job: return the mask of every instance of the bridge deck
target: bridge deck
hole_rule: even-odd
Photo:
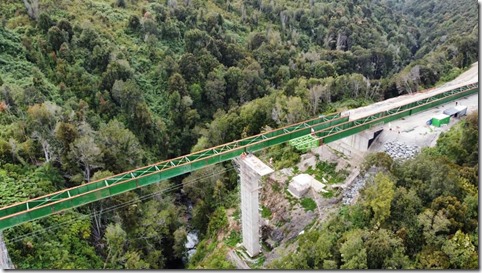
[[[456,79],[441,86],[440,87],[423,90],[415,93],[403,95],[372,104],[367,106],[349,110],[342,112],[342,115],[346,115],[350,116],[350,120],[353,120],[372,115],[376,113],[399,107],[403,105],[408,104],[423,99],[434,96],[441,93],[469,84],[478,83],[478,61],[472,65],[472,67],[463,73]]]

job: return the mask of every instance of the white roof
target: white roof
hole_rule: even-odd
[[[461,106],[457,106],[453,107],[458,111],[461,111],[467,109],[467,106],[459,105]]]
[[[291,182],[289,186],[292,188],[293,188],[297,191],[301,193],[310,188],[310,185],[308,184],[300,184],[295,182]],[[297,194],[292,194],[295,195],[297,196]]]
[[[292,178],[293,182],[294,182],[301,185],[307,184],[310,185],[313,178],[311,175],[307,174],[300,174]]]
[[[317,180],[312,176],[308,174],[300,174],[294,177],[293,177],[291,185],[299,191],[305,189],[309,187],[311,187],[317,192],[323,191],[326,192],[326,190],[324,190],[325,184]]]
[[[445,114],[439,114],[432,117],[439,120],[444,119],[448,117],[451,117]]]
[[[305,174],[301,174],[294,177],[293,178],[289,185],[291,187],[295,189],[299,192],[302,192],[306,190],[311,186],[311,182],[310,182],[312,178],[310,175]]]

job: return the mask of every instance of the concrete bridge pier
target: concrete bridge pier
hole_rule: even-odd
[[[240,168],[241,192],[241,208],[242,230],[243,245],[246,249],[249,256],[253,257],[259,254],[261,248],[260,241],[259,201],[260,178],[273,172],[273,170],[254,155],[250,154],[249,155],[243,154],[237,161]]]

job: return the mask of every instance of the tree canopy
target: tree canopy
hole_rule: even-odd
[[[70,1],[0,0],[0,193],[2,206],[25,200],[162,160],[175,157],[309,118],[428,88],[452,79],[478,59],[477,10],[473,1],[312,0],[308,1],[175,0],[161,1],[129,0],[74,0]],[[471,248],[461,250],[460,245],[473,237],[477,214],[478,142],[477,118],[469,117],[466,126],[441,136],[439,145],[411,163],[395,167],[389,159],[379,161],[390,173],[377,178],[361,206],[370,212],[359,217],[357,225],[364,239],[349,243],[343,240],[354,235],[318,236],[319,256],[303,266],[322,268],[384,267],[398,268],[407,266],[406,255],[429,267],[456,267],[474,262]],[[236,173],[224,165],[208,169],[224,173],[202,181],[207,186],[194,189],[190,186],[207,174],[201,171],[137,191],[131,192],[11,229],[5,232],[12,259],[18,268],[83,268],[156,269],[177,267],[186,256],[182,238],[189,229],[185,218],[187,197],[193,202],[192,225],[200,231],[201,239],[213,239],[225,224],[225,214],[236,205]],[[215,251],[211,262],[198,257],[199,267],[233,267],[223,260],[224,248]],[[278,166],[290,165],[300,156],[287,146],[268,151],[284,159]],[[19,241],[8,240],[77,218],[74,224]],[[403,206],[414,201],[409,207],[418,217],[403,215]],[[373,234],[365,232],[362,222],[379,227]],[[389,242],[372,251],[366,247],[383,239]],[[107,209],[133,201],[138,202],[116,210]],[[446,236],[450,243],[439,245],[439,236]],[[416,225],[437,218],[437,225]],[[402,215],[405,222],[393,223],[393,217]],[[436,177],[432,172],[446,172],[446,177]],[[340,244],[346,257],[339,257]],[[458,211],[471,216],[464,220]],[[447,162],[458,166],[445,169]],[[140,202],[146,196],[156,200]],[[459,230],[456,240],[449,237]],[[157,194],[172,186],[168,193]]]

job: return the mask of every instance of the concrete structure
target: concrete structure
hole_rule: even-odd
[[[368,150],[371,145],[378,135],[382,132],[383,128],[381,126],[377,126],[377,128],[373,128],[351,136],[345,138],[340,140],[341,141],[353,148],[359,151],[360,151],[364,152]]]
[[[312,177],[311,182],[311,187],[314,191],[318,193],[321,192],[328,192],[328,191],[324,189],[326,185],[324,184],[327,182],[326,179],[323,178],[323,183],[319,181]]]
[[[463,106],[459,105],[461,106],[457,106],[444,110],[443,113],[444,114],[448,115],[452,117],[458,118],[463,116],[466,115],[467,111],[467,106]]]
[[[463,116],[467,114],[467,110],[468,108],[469,107],[460,105],[458,106],[453,107],[457,110],[457,115],[456,113],[455,117],[459,117]]]
[[[255,156],[250,154],[241,156],[240,160],[238,160],[240,168],[241,188],[241,203],[242,225],[242,232],[243,244],[248,254],[252,257],[256,256],[260,252],[259,203],[259,191],[260,187],[259,182],[262,176],[272,173],[274,171]]]
[[[294,177],[293,178],[289,185],[288,190],[294,197],[299,198],[300,198],[310,189],[311,185],[311,181],[312,177],[310,175],[306,174],[301,174]]]
[[[288,190],[294,197],[299,198],[303,197],[306,193],[311,187],[316,193],[323,192],[328,192],[324,189],[325,185],[308,174],[299,174],[293,178],[289,185]]]
[[[459,117],[467,115],[467,108],[468,108],[467,106],[459,105],[460,106],[455,106],[456,111],[457,109],[457,114],[455,116],[456,118],[460,118]]]

